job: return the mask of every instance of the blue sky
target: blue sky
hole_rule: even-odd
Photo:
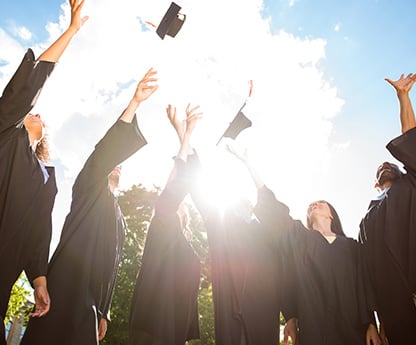
[[[167,38],[162,42],[153,32],[141,31],[143,20],[158,21],[171,1],[87,0],[85,11],[90,17],[65,54],[39,100],[39,108],[48,122],[55,151],[53,164],[57,165],[60,188],[55,209],[55,226],[57,234],[69,206],[70,190],[73,180],[93,146],[130,97],[135,83],[151,64],[160,71],[161,85],[157,95],[144,106],[141,126],[150,144],[125,164],[123,188],[135,183],[163,185],[170,168],[174,136],[170,133],[163,114],[166,102],[172,102],[181,107],[189,101],[200,104],[205,115],[196,144],[200,146],[202,157],[212,166],[225,166],[230,162],[214,159],[208,147],[214,144],[245,98],[247,80],[253,79],[254,87],[247,114],[253,121],[253,127],[245,131],[238,139],[239,144],[252,148],[252,156],[266,182],[291,209],[294,217],[302,219],[307,204],[314,199],[327,199],[337,208],[348,236],[356,237],[360,220],[371,198],[376,194],[373,187],[375,169],[380,162],[392,159],[384,148],[388,141],[400,134],[397,102],[394,91],[383,79],[387,76],[395,80],[402,73],[415,72],[416,50],[413,44],[414,3],[410,1],[365,0],[361,1],[330,1],[282,0],[274,1],[246,0],[178,1],[187,17],[184,27],[175,39]],[[60,5],[65,1],[0,1],[0,88],[4,87],[26,48],[33,47],[37,56],[68,24],[68,8]],[[16,32],[24,26],[32,36],[25,39]],[[51,115],[58,112],[61,116],[57,118]],[[160,139],[162,131],[168,133]],[[161,157],[159,164],[154,157]]]

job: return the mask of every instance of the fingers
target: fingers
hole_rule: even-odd
[[[107,320],[103,318],[103,319],[100,320],[98,332],[98,339],[101,341],[105,337],[107,330]]]
[[[35,289],[34,293],[35,303],[35,311],[29,316],[34,317],[41,317],[49,312],[50,306],[50,299],[46,286],[40,286]]]
[[[285,332],[283,341],[284,345],[288,345],[288,340],[289,342],[288,336]]]
[[[388,78],[385,78],[385,82],[386,80],[390,85],[394,86],[394,84],[392,80]]]

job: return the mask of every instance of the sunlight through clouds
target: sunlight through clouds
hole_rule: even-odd
[[[152,66],[159,72],[159,91],[137,111],[139,125],[149,144],[123,165],[122,187],[127,188],[134,183],[163,186],[172,165],[172,156],[176,154],[177,140],[166,118],[165,107],[170,103],[176,105],[182,115],[187,103],[199,104],[205,117],[197,126],[194,141],[205,167],[220,171],[228,168],[226,159],[219,165],[215,161],[216,143],[248,95],[248,81],[253,80],[253,93],[244,111],[254,124],[238,138],[238,144],[249,147],[254,161],[265,180],[292,209],[294,213],[303,217],[303,205],[299,205],[299,197],[307,203],[314,192],[311,186],[314,173],[324,171],[330,157],[329,140],[332,130],[332,121],[344,103],[337,95],[336,87],[326,80],[320,64],[325,60],[325,39],[302,39],[286,31],[271,32],[269,20],[262,17],[263,1],[216,0],[208,1],[178,1],[187,17],[182,29],[175,38],[167,37],[162,41],[153,30],[144,27],[144,21],[159,22],[171,1],[146,2],[133,0],[87,0],[83,13],[90,17],[68,48],[45,87],[36,108],[47,121],[54,161],[62,170],[60,184],[67,186],[58,192],[56,218],[62,219],[67,212],[70,196],[69,187],[87,157],[98,140],[121,113],[132,95],[138,79]],[[24,51],[20,45],[0,29],[0,59],[10,63],[0,66],[0,81],[3,88],[20,60]],[[46,42],[39,42],[33,47],[37,56],[69,25],[69,7],[65,2],[59,19],[53,23],[45,23],[50,39]],[[305,166],[313,172],[305,175]]]

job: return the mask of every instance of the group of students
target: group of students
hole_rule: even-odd
[[[334,206],[322,200],[311,203],[308,208],[306,225],[290,217],[289,210],[264,183],[246,156],[228,148],[247,168],[258,191],[257,203],[253,207],[248,200],[241,200],[224,212],[208,202],[198,186],[202,170],[199,158],[191,143],[195,125],[202,116],[199,107],[186,107],[186,120],[181,120],[174,106],[166,107],[167,116],[179,139],[179,147],[170,176],[156,203],[148,231],[140,269],[131,304],[129,330],[129,345],[183,345],[189,340],[199,338],[198,309],[197,301],[200,278],[200,262],[186,235],[189,231],[189,218],[184,199],[189,194],[203,219],[208,236],[215,320],[216,345],[274,345],[279,343],[279,316],[282,311],[286,321],[283,340],[302,345],[414,344],[416,340],[416,223],[416,123],[409,93],[416,79],[416,75],[410,74],[395,81],[387,79],[398,94],[402,134],[386,146],[394,157],[404,164],[405,174],[394,164],[385,162],[377,169],[376,187],[381,193],[378,199],[372,201],[360,225],[359,241],[346,237]],[[53,167],[44,165],[48,158],[43,123],[39,115],[29,114],[42,88],[65,49],[87,19],[80,14],[85,0],[70,0],[71,22],[67,30],[38,58],[29,49],[0,98],[0,286],[0,320],[4,320],[12,287],[21,272],[25,271],[34,289],[35,307],[22,340],[22,345],[88,345],[97,344],[105,336],[120,257],[124,241],[126,225],[114,193],[120,177],[120,164],[147,143],[137,124],[136,111],[158,88],[156,71],[150,69],[138,84],[132,99],[114,124],[97,144],[75,180],[70,211],[65,220],[58,246],[48,263],[52,227],[51,214],[57,189]],[[0,328],[0,344],[6,344],[3,324]]]

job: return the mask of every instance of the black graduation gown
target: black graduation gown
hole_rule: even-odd
[[[269,227],[270,223],[253,220],[248,223],[230,212],[222,217],[217,209],[212,207],[205,202],[203,197],[194,189],[192,197],[204,219],[208,235],[209,250],[211,267],[215,322],[215,337],[217,345],[273,345],[278,344],[279,340],[280,290],[280,259],[278,253],[273,246],[274,227]],[[255,212],[268,207],[267,202],[256,205]],[[195,158],[193,165],[199,164]],[[267,189],[261,189],[259,195]]]
[[[384,199],[372,201],[366,214],[360,224],[360,240],[364,243],[365,255],[376,298],[376,308],[383,322],[390,345],[399,345],[414,344],[416,340],[416,308],[411,295],[416,293],[416,156],[415,152],[416,142],[416,129],[412,129],[392,140],[386,147],[395,158],[403,163],[406,173],[398,180],[394,182]]]
[[[5,89],[0,100],[0,252],[0,322],[2,323],[7,309],[11,288],[23,269],[31,282],[35,278],[46,274],[52,228],[51,219],[51,214],[57,192],[54,168],[47,167],[49,178],[45,185],[44,176],[37,159],[31,148],[27,132],[21,123],[25,116],[33,107],[44,84],[54,67],[55,63],[35,61],[32,50],[28,50],[19,67]],[[0,338],[4,326],[0,324]]]
[[[198,257],[184,235],[180,223],[177,213],[179,205],[189,191],[189,174],[183,161],[176,158],[175,165],[175,174],[172,180],[168,182],[158,199],[153,217],[149,226],[139,274],[137,279],[131,306],[129,328],[129,345],[184,345],[186,340],[199,339],[199,330],[197,301],[200,279],[200,262]]]
[[[331,245],[318,231],[311,231],[305,228],[300,221],[296,221],[291,218],[287,206],[277,201],[270,190],[263,194],[270,205],[274,202],[274,206],[268,209],[269,214],[260,214],[261,219],[266,216],[275,222],[277,246],[294,266],[286,267],[286,271],[292,271],[294,280],[289,285],[293,286],[293,290],[283,292],[286,298],[290,297],[296,299],[287,303],[296,310],[290,310],[298,319],[300,332],[298,341],[303,345],[353,345],[365,344],[365,336],[367,327],[373,320],[369,307],[364,282],[365,277],[360,260],[360,244],[354,240],[343,236],[338,236]]]
[[[118,120],[96,146],[74,183],[71,209],[65,220],[59,244],[50,262],[48,270],[48,288],[51,298],[51,308],[48,314],[40,318],[31,318],[21,344],[64,345],[98,345],[97,332],[98,323],[102,317],[108,317],[121,252],[125,234],[125,223],[116,199],[108,187],[108,176],[114,167],[126,159],[144,145],[146,141],[140,132],[135,119],[132,124]]]

